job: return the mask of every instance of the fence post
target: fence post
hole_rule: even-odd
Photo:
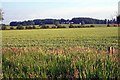
[[[115,51],[114,47],[108,47],[108,54],[114,54],[114,50]]]

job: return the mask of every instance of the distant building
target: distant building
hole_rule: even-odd
[[[120,0],[118,3],[118,15],[120,15]]]

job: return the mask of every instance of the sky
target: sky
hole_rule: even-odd
[[[4,12],[3,18],[4,17],[3,23],[8,24],[12,21],[22,21],[26,20],[41,19],[51,18],[60,19],[62,18],[67,19],[71,19],[75,17],[89,17],[99,19],[111,19],[117,15],[118,9],[118,4],[119,0],[87,0],[1,0],[1,4],[0,7]]]

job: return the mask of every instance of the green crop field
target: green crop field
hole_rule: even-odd
[[[51,29],[44,29],[24,30],[6,30],[2,31],[2,53],[3,51],[2,58],[2,65],[3,77],[6,78],[84,78],[102,78],[106,79],[115,78],[120,78],[120,58],[119,60],[120,55],[118,53],[119,48],[118,41],[120,38],[120,36],[118,36],[118,27],[97,27],[93,28],[79,28]],[[109,53],[108,49],[109,47],[113,47],[114,48],[114,52],[113,54]]]

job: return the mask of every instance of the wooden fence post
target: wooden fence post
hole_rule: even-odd
[[[114,54],[114,50],[115,51],[114,47],[108,47],[108,54]]]

